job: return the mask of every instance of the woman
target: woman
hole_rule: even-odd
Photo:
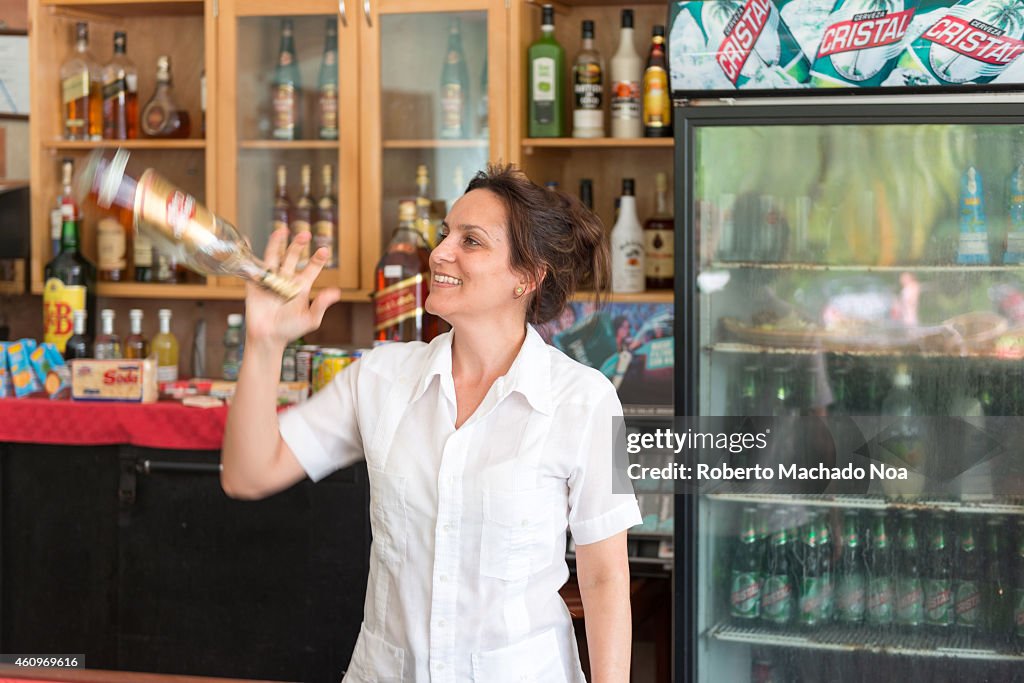
[[[338,290],[324,290],[310,303],[305,295],[286,303],[252,286],[248,291],[246,354],[224,437],[222,486],[231,497],[265,497],[308,476],[314,481],[364,458],[369,472],[373,539],[364,620],[345,681],[583,681],[570,616],[557,591],[569,576],[564,556],[567,527],[576,541],[578,579],[584,607],[593,681],[628,681],[631,636],[626,530],[642,520],[633,494],[612,493],[612,418],[622,410],[609,380],[544,343],[527,321],[541,323],[558,316],[583,276],[604,280],[608,259],[600,222],[575,199],[538,187],[513,168],[497,166],[477,175],[450,211],[430,260],[432,281],[425,307],[454,327],[429,343],[386,344],[363,356],[307,402],[277,418],[274,399],[283,349],[289,341],[319,327],[326,309],[340,298]],[[297,277],[307,292],[328,256],[320,249]],[[288,250],[279,270],[291,276],[307,237],[300,233]],[[285,231],[273,234],[265,256],[273,268]]]

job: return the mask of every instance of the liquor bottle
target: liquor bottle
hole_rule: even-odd
[[[126,226],[111,216],[102,216],[97,223],[97,241],[99,278],[101,281],[118,282],[128,279],[127,262],[127,253],[128,241]],[[127,230],[131,229],[129,223]]]
[[[415,182],[417,187],[416,208],[416,228],[420,233],[427,245],[433,247],[437,242],[437,227],[431,216],[432,201],[429,195],[429,173],[426,164],[419,164],[417,168]]]
[[[335,239],[338,219],[337,204],[333,191],[333,167],[329,164],[325,164],[322,169],[323,194],[317,202],[316,217],[313,232],[313,249],[327,248],[329,257],[326,268],[337,268],[337,255],[335,247]]]
[[[65,360],[70,360],[78,358],[88,358],[92,357],[91,343],[91,338],[88,333],[86,327],[88,312],[84,309],[78,309],[73,312],[73,335],[67,339],[64,352],[64,356]]]
[[[466,60],[463,52],[460,27],[461,23],[458,18],[454,18],[450,25],[448,45],[440,82],[440,138],[445,139],[467,138],[469,81]]]
[[[271,223],[272,232],[283,228],[290,231],[293,207],[287,188],[287,167],[282,164],[276,168],[276,181],[275,198],[272,210]],[[282,243],[279,256],[283,262],[287,245]]]
[[[961,178],[959,199],[960,221],[960,229],[956,260],[957,264],[975,264],[986,265],[990,263],[988,247],[988,236],[982,176],[974,166],[969,166]]]
[[[161,54],[157,60],[156,88],[152,96],[143,108],[140,123],[143,132],[147,137],[164,138],[188,138],[190,133],[190,120],[188,112],[179,108],[173,92],[170,57]]]
[[[632,9],[622,9],[619,45],[610,63],[611,92],[611,136],[615,138],[637,138],[643,135],[641,96],[641,83],[643,76],[644,64],[634,45],[634,17]]]
[[[639,293],[644,291],[645,262],[644,257],[644,238],[642,229],[637,216],[634,192],[634,182],[632,178],[624,178],[622,184],[619,214],[611,232],[610,238],[612,258],[612,292],[617,293]]]
[[[301,195],[294,207],[290,227],[292,240],[296,239],[298,235],[304,232],[312,234],[312,225],[316,204],[312,196],[311,185],[311,168],[309,164],[303,164],[300,171],[301,187]],[[303,268],[308,262],[310,255],[310,247],[312,240],[304,246],[299,259],[298,267]]]
[[[896,584],[896,623],[906,628],[915,629],[924,624],[924,591],[921,577],[920,552],[916,532],[917,516],[912,513],[907,513],[902,516],[898,541],[898,562]]]
[[[756,519],[756,507],[744,507],[742,514],[741,527],[731,566],[730,591],[730,616],[745,623],[758,619],[761,614],[761,602],[763,579],[763,548],[757,538]]]
[[[603,114],[604,96],[604,67],[602,58],[594,46],[594,21],[584,20],[582,24],[582,42],[581,49],[574,61],[573,72],[573,138],[590,138],[601,137],[605,135]]]
[[[138,174],[125,172],[130,156],[126,150],[120,149],[113,153],[98,150],[91,154],[78,183],[81,195],[90,194],[101,209],[115,205],[132,209],[134,224],[146,231],[162,253],[171,255],[176,262],[204,275],[231,275],[255,282],[286,299],[293,298],[302,289],[294,281],[271,272],[252,252],[247,243],[232,225],[214,214],[195,198],[167,181],[152,169],[146,169]]]
[[[115,311],[111,309],[103,309],[101,312],[101,332],[97,335],[94,350],[95,359],[106,360],[118,359],[123,358],[120,338],[115,331]]]
[[[565,122],[564,113],[566,92],[565,79],[565,52],[554,36],[554,7],[547,3],[542,9],[541,36],[528,48],[528,88],[529,104],[528,133],[530,137],[563,137],[565,133]]]
[[[908,467],[911,471],[911,477],[905,481],[883,481],[883,487],[886,493],[892,496],[913,499],[920,493],[925,480],[918,472],[924,465],[925,451],[925,441],[918,418],[925,413],[914,393],[912,377],[906,363],[898,363],[893,374],[892,388],[882,401],[881,414],[899,418],[890,425],[888,447],[891,453],[899,453],[899,458],[895,464]]]
[[[933,519],[929,541],[928,566],[924,583],[925,601],[925,623],[933,630],[946,632],[954,622],[952,577],[953,573],[952,562],[952,549],[947,540],[947,521],[944,515],[936,514]]]
[[[646,137],[671,137],[673,133],[671,125],[671,105],[665,49],[665,26],[657,25],[653,27],[651,45],[643,78],[643,113],[644,133]]]
[[[178,360],[179,350],[177,338],[171,331],[170,326],[172,314],[170,309],[160,309],[158,313],[159,325],[159,333],[152,339],[152,350],[157,359],[157,378],[159,382],[172,382],[178,379]]]
[[[883,510],[873,512],[872,530],[868,547],[866,601],[866,623],[875,626],[888,626],[893,624],[895,595],[893,584],[893,577],[895,569],[893,548],[887,529],[887,513]]]
[[[593,198],[593,181],[587,177],[580,180],[579,191],[579,197],[582,204],[589,210],[593,211],[594,207]]]
[[[154,250],[152,242],[145,231],[135,231],[132,235],[133,249],[132,247],[134,271],[134,280],[138,282],[150,282],[154,280],[153,268]]]
[[[129,311],[130,331],[130,335],[124,339],[124,357],[130,359],[144,359],[149,357],[150,346],[149,342],[142,333],[143,310],[139,309],[132,309]]]
[[[976,632],[979,626],[983,624],[983,611],[981,603],[981,551],[978,545],[973,520],[968,518],[961,521],[961,526],[956,556],[953,605],[954,619],[957,627],[970,632]]]
[[[200,94],[201,116],[201,137],[206,138],[206,116],[207,94],[207,86],[206,81],[205,66],[201,69],[200,82]]]
[[[61,239],[63,222],[64,206],[68,204],[71,217],[76,220],[81,216],[74,195],[72,186],[73,168],[73,161],[68,158],[63,158],[61,164],[62,175],[61,192],[55,200],[50,214],[51,232],[51,257],[55,257],[61,251]]]
[[[301,139],[301,89],[300,76],[294,44],[293,23],[291,19],[282,19],[281,36],[279,53],[277,63],[272,81],[271,96],[273,111],[273,123],[272,138],[282,140],[292,140]]]
[[[796,594],[789,554],[789,518],[782,509],[773,512],[771,516],[771,526],[773,531],[770,537],[761,596],[761,616],[764,621],[775,627],[784,627],[791,623],[796,610]]]
[[[227,316],[227,326],[223,342],[224,346],[222,369],[223,380],[234,381],[238,379],[243,352],[242,347],[244,338],[243,334],[243,318],[241,314],[234,313]]]
[[[478,130],[478,137],[485,139],[489,137],[489,114],[488,59],[485,53],[485,58],[481,72],[480,89],[477,112]]]
[[[402,200],[399,205],[399,223],[386,250],[376,268],[374,302],[375,326],[375,340],[380,341],[431,341],[439,332],[439,320],[424,310],[424,303],[428,292],[430,272],[429,263],[429,247],[415,226],[416,206],[414,200]]]
[[[674,222],[667,197],[667,174],[660,172],[655,175],[655,214],[644,223],[646,289],[672,289],[674,282]]]
[[[65,140],[98,140],[102,138],[103,127],[102,118],[102,69],[88,49],[88,23],[78,22],[76,26],[76,40],[75,53],[60,67],[60,76],[62,95],[62,112]]]
[[[822,565],[823,555],[819,539],[820,526],[816,514],[808,521],[803,530],[797,549],[798,574],[797,581],[799,589],[798,612],[798,623],[805,627],[816,627],[824,621],[826,571]]]
[[[73,333],[73,311],[78,310],[90,311],[89,320],[95,320],[96,292],[96,267],[82,255],[79,249],[79,221],[69,203],[63,206],[64,216],[62,227],[61,252],[44,267],[43,316],[44,342],[54,343],[60,352],[64,352],[67,340]]]
[[[1008,557],[1004,555],[1009,549],[1003,541],[1004,530],[1008,526],[1005,519],[993,516],[986,521],[987,553],[984,563],[985,578],[983,584],[982,605],[985,615],[984,629],[996,639],[1000,644],[1009,642],[1012,632],[1012,618],[1013,609],[1011,584],[1006,570]]]
[[[319,139],[337,140],[339,136],[339,123],[338,119],[339,103],[337,49],[337,32],[336,19],[327,19],[325,45],[321,63],[318,81],[318,135]]]
[[[126,56],[126,33],[118,30],[114,35],[114,52],[113,57],[103,70],[103,139],[125,140],[138,138],[137,70],[134,65]]]
[[[859,526],[859,516],[856,510],[846,510],[844,514],[843,521],[842,550],[839,558],[836,597],[836,612],[839,621],[848,624],[860,624],[863,620],[866,607],[866,580],[862,541]]]

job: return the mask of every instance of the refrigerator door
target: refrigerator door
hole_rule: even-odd
[[[896,478],[877,477],[865,461],[865,476],[811,475],[801,493],[766,494],[753,485],[732,491],[677,497],[677,681],[1024,680],[1024,455],[992,434],[1014,434],[1024,409],[1024,117],[1018,103],[990,101],[677,107],[677,216],[682,218],[677,260],[676,401],[680,415],[822,417],[831,430],[866,416],[885,416],[890,430],[876,440],[887,455],[875,464],[900,473]],[[859,457],[834,438],[820,453],[825,464]]]

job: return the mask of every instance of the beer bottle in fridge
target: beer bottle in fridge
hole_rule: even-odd
[[[955,623],[959,628],[976,632],[982,618],[981,591],[980,581],[981,577],[981,552],[977,542],[974,521],[970,518],[962,520],[957,550],[954,595],[954,605]]]
[[[834,549],[828,513],[821,513],[818,518],[818,550],[822,572],[822,590],[823,594],[822,607],[822,621],[831,621],[834,615],[835,583],[835,575],[833,565]]]
[[[907,513],[901,519],[898,543],[898,571],[896,583],[896,622],[905,628],[915,629],[921,626],[924,620],[924,593],[921,575],[919,547],[916,534],[917,516],[912,513]]]
[[[925,599],[925,623],[934,630],[946,633],[953,622],[952,561],[952,548],[948,541],[947,520],[945,515],[939,514],[933,519],[929,540],[927,573],[924,581]]]
[[[796,594],[789,555],[789,518],[782,509],[773,512],[771,516],[771,525],[772,533],[770,537],[762,591],[762,599],[761,612],[763,620],[770,625],[783,627],[791,623],[795,609]]]
[[[986,542],[987,556],[984,561],[985,573],[982,595],[982,603],[985,614],[985,630],[996,638],[1000,642],[1008,640],[1011,630],[1011,623],[1013,607],[1011,585],[1006,571],[1008,558],[1003,555],[1010,549],[1003,539],[1003,530],[1006,526],[1005,519],[993,517],[986,521]]]
[[[825,585],[827,578],[822,562],[820,539],[820,528],[817,516],[813,516],[804,527],[797,550],[798,555],[799,613],[798,619],[801,626],[810,627],[818,626],[824,621]]]
[[[867,568],[868,573],[866,605],[866,623],[876,626],[887,626],[892,624],[894,617],[894,590],[892,577],[894,573],[894,559],[893,546],[888,531],[887,513],[881,510],[873,513]]]
[[[758,539],[756,519],[757,512],[755,507],[745,507],[742,513],[742,519],[738,542],[734,552],[731,575],[730,592],[730,614],[735,619],[746,622],[757,619],[761,613],[762,569],[763,549]]]
[[[863,542],[859,527],[859,513],[854,510],[846,510],[843,517],[843,528],[841,540],[841,553],[839,557],[837,571],[836,608],[838,621],[849,624],[859,624],[863,621],[866,602],[866,581],[863,550]]]

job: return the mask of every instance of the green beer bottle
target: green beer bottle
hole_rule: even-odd
[[[770,626],[782,627],[791,623],[795,609],[795,592],[789,554],[789,518],[783,510],[777,510],[772,513],[771,520],[772,533],[770,538],[762,594],[761,616]]]
[[[805,525],[798,548],[798,561],[800,566],[798,570],[799,596],[799,613],[798,617],[800,625],[807,627],[819,626],[824,620],[824,612],[826,596],[826,588],[825,583],[828,578],[822,565],[819,520],[815,514]]]
[[[954,620],[952,584],[952,549],[947,540],[947,521],[945,515],[937,514],[933,520],[929,542],[928,555],[929,559],[927,575],[924,582],[925,600],[925,624],[939,631],[946,632]]]
[[[924,593],[919,564],[919,548],[916,535],[917,516],[911,512],[902,517],[900,528],[898,554],[898,573],[896,591],[896,622],[902,626],[913,629],[921,626],[924,621]]]
[[[955,622],[958,627],[975,632],[983,620],[983,611],[981,601],[981,553],[976,540],[974,521],[970,518],[962,520],[957,553],[954,595],[954,608]]]
[[[1003,556],[1007,548],[1002,541],[1003,531],[1006,526],[1005,518],[993,517],[986,521],[987,555],[985,559],[985,577],[982,595],[982,604],[986,614],[985,630],[996,638],[997,642],[1007,641],[1011,634],[1011,624],[1013,608],[1012,600],[1013,596],[1006,571],[1007,558]]]
[[[838,621],[849,624],[860,624],[864,617],[866,593],[866,582],[862,540],[859,528],[859,513],[854,510],[846,510],[843,519],[842,551],[839,559],[836,604]]]
[[[756,507],[747,507],[743,509],[740,533],[732,564],[730,594],[730,613],[733,618],[744,621],[757,619],[760,615],[761,605],[762,571],[763,548],[758,538],[756,519]]]
[[[818,551],[822,570],[823,588],[822,617],[823,621],[830,621],[834,618],[835,596],[835,583],[836,579],[833,566],[834,549],[828,512],[821,514],[818,518]]]
[[[887,512],[876,510],[873,514],[872,530],[868,552],[868,575],[866,596],[866,622],[876,626],[887,626],[892,624],[894,617],[894,590],[892,577],[894,573],[893,561],[894,557],[893,548],[887,529]]]

